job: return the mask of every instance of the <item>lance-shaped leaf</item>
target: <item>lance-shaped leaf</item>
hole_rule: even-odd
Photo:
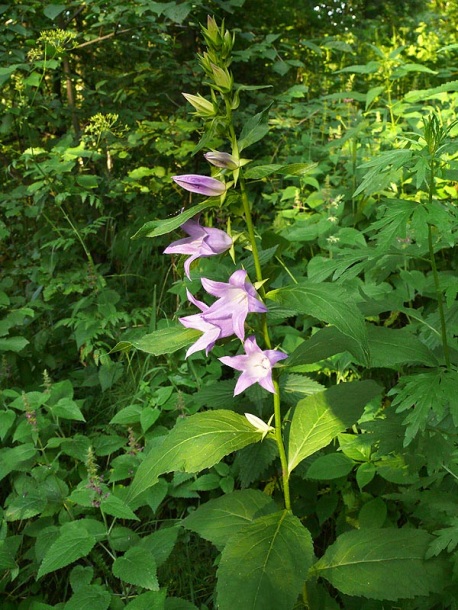
[[[371,380],[358,382],[343,383],[307,397],[299,402],[292,413],[288,442],[288,469],[289,473],[304,459],[330,443],[333,438],[357,421],[361,415],[366,404],[381,393],[381,387]]]
[[[239,530],[238,534],[229,539],[222,553],[218,571],[217,599],[220,610],[232,610],[239,608],[245,610],[292,610],[306,578],[308,570],[313,560],[313,543],[309,532],[298,519],[288,511],[280,511],[257,519]]]
[[[443,565],[438,561],[425,561],[424,556],[433,536],[419,529],[406,529],[385,528],[355,530],[341,534],[312,569],[312,575],[326,579],[335,587],[347,595],[358,596],[381,600],[395,600],[423,595],[440,590],[445,585]]]
[[[213,200],[208,201],[208,200],[192,207],[173,217],[162,220],[157,220],[149,221],[142,226],[132,237],[131,239],[137,239],[143,237],[155,237],[167,234],[175,230],[181,226],[187,221],[201,213],[203,211],[211,207],[219,206],[219,201]]]
[[[364,318],[350,296],[343,288],[332,283],[316,283],[304,281],[300,284],[285,288],[274,290],[268,293],[266,297],[279,303],[283,306],[299,313],[309,315],[334,326],[344,334],[352,338],[355,343],[355,348],[359,348],[359,356],[364,365],[369,363],[369,349],[366,328]]]
[[[228,410],[215,410],[196,414],[181,420],[177,424],[164,439],[162,443],[158,442],[147,455],[138,470],[130,489],[129,499],[133,498],[155,484],[161,474],[178,470],[190,473],[194,473],[210,467],[217,463],[225,456],[252,443],[260,441],[262,437],[262,433],[254,428],[245,417]]]

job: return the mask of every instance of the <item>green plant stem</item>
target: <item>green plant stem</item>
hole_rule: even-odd
[[[445,363],[449,370],[451,365],[449,349],[447,337],[445,316],[443,304],[443,296],[439,280],[435,257],[432,236],[432,228],[430,224],[428,226],[428,244],[430,257],[430,261],[433,275],[435,288],[437,296],[439,315],[441,327],[441,334]]]
[[[285,505],[286,510],[291,510],[291,505],[289,483],[289,476],[286,452],[282,435],[282,422],[280,404],[280,391],[278,382],[275,378],[273,381],[275,391],[274,396],[274,408],[275,430],[275,438],[279,453],[282,471],[283,492]]]
[[[447,338],[446,324],[443,303],[443,294],[440,285],[436,262],[433,243],[432,232],[432,228],[431,224],[428,224],[428,244],[430,261],[438,303],[438,308],[441,327],[441,334],[444,356],[447,369],[450,369],[451,366],[449,348]],[[431,157],[431,167],[428,199],[428,203],[431,207],[433,198],[435,173],[434,170],[435,166],[434,159]]]

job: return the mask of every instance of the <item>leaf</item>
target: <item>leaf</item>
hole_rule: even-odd
[[[367,93],[366,96],[366,105],[365,109],[367,110],[368,108],[377,97],[385,90],[385,86],[379,86],[371,88]]]
[[[307,397],[298,403],[292,414],[288,442],[288,469],[289,473],[304,459],[330,443],[333,438],[357,421],[361,415],[366,404],[381,392],[381,387],[372,380],[357,382],[343,383]]]
[[[77,421],[86,421],[80,409],[76,403],[72,399],[68,397],[64,397],[59,400],[55,405],[48,408],[55,417],[59,417],[65,419]]]
[[[405,95],[404,99],[409,103],[413,103],[424,100],[432,99],[436,97],[440,97],[443,93],[454,92],[458,92],[458,80],[454,80],[443,84],[437,87],[422,90],[418,90],[410,91]]]
[[[80,521],[75,521],[62,526],[59,536],[46,552],[37,574],[37,580],[45,575],[68,565],[79,559],[88,555],[97,542],[95,538]]]
[[[161,329],[146,335],[138,340],[132,341],[132,346],[144,352],[157,356],[172,353],[193,343],[200,337],[202,333],[193,329],[189,329],[179,325]]]
[[[352,338],[354,342],[353,351],[357,350],[363,363],[368,363],[369,351],[367,332],[363,316],[353,301],[354,297],[350,296],[341,286],[329,283],[316,284],[312,282],[304,282],[291,287],[278,289],[268,293],[266,297],[279,303],[284,306],[300,313],[313,316],[322,321],[335,326],[344,334]]]
[[[303,364],[312,364],[328,358],[331,356],[347,351],[358,357],[360,350],[358,345],[351,336],[345,335],[339,331],[336,327],[326,327],[318,331],[308,339],[303,342],[292,352],[287,361],[288,365],[292,367]]]
[[[320,480],[330,480],[345,476],[351,472],[354,466],[354,462],[343,454],[341,453],[333,453],[318,457],[310,466],[307,471],[305,476],[309,479]]]
[[[163,589],[159,591],[149,591],[135,596],[135,598],[125,606],[125,610],[164,610],[165,606],[165,602],[167,591]]]
[[[233,610],[238,607],[247,610],[291,610],[303,585],[308,570],[313,560],[313,544],[310,534],[297,518],[287,511],[282,511],[258,518],[242,528],[238,534],[229,539],[222,553],[218,571],[217,595],[218,607],[222,610]]]
[[[243,128],[238,141],[238,146],[239,152],[259,141],[269,132],[268,117],[269,108],[266,109],[255,115],[246,121]]]
[[[223,548],[230,537],[238,533],[241,527],[253,522],[254,517],[276,511],[276,505],[269,496],[258,490],[248,489],[233,492],[216,499],[210,500],[198,508],[182,521],[183,526],[197,533],[203,538],[210,541],[218,548]]]
[[[426,550],[432,539],[431,535],[417,528],[407,529],[384,528],[380,529],[364,529],[347,532],[339,536],[334,544],[327,549],[324,555],[311,570],[315,576],[324,578],[346,595],[361,596],[374,599],[395,601],[404,598],[410,598],[420,595],[426,595],[432,591],[440,591],[443,585],[442,566],[433,562],[429,563],[423,560]]]
[[[35,457],[37,452],[35,447],[31,442],[11,448],[0,449],[0,480],[7,476],[10,472],[22,469],[28,461]]]
[[[14,337],[0,338],[0,351],[6,351],[19,352],[26,347],[29,343],[29,341],[23,337],[17,336],[12,336]]]
[[[371,355],[371,367],[377,367],[396,368],[400,365],[406,365],[425,364],[431,366],[437,366],[437,360],[431,350],[407,329],[392,329],[384,327],[371,325],[368,329],[368,333]]]
[[[260,441],[262,436],[248,421],[245,417],[231,411],[221,410],[216,410],[195,414],[178,422],[165,438],[162,444],[157,443],[148,454],[140,466],[130,488],[130,500],[155,484],[161,474],[173,471],[181,470],[185,472],[194,473],[212,466],[218,462],[225,456],[252,443]]]
[[[138,546],[130,548],[122,557],[119,557],[114,561],[112,569],[114,576],[130,584],[142,587],[150,590],[159,591],[159,585],[156,572],[156,563],[153,554],[145,548]]]
[[[135,514],[126,503],[116,496],[111,493],[107,498],[104,498],[101,502],[101,509],[106,513],[110,515],[118,518],[123,519],[139,520]]]
[[[64,11],[66,10],[66,8],[65,4],[48,4],[48,5],[44,7],[43,12],[45,16],[52,20],[53,20]]]
[[[89,584],[80,586],[64,606],[64,610],[105,610],[109,607],[111,600],[111,596],[109,592],[105,590],[102,586],[94,584]]]
[[[130,239],[138,239],[142,237],[155,237],[167,234],[183,225],[184,223],[205,210],[219,205],[219,202],[214,200],[207,200],[197,205],[187,209],[178,215],[164,220],[157,220],[146,222]]]

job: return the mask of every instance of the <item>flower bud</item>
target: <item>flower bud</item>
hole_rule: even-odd
[[[198,116],[205,117],[212,117],[216,116],[217,112],[213,103],[209,101],[201,95],[194,95],[183,93],[183,95],[186,99],[195,109]]]
[[[234,170],[239,167],[239,163],[237,159],[232,155],[225,152],[214,151],[204,154],[204,156],[208,162],[215,166],[220,168]]]
[[[193,174],[186,175],[172,176],[172,179],[180,186],[186,190],[211,197],[212,196],[222,196],[226,191],[226,185],[217,179],[205,176]]]
[[[231,91],[233,86],[233,77],[227,69],[223,69],[216,65],[212,64],[212,76],[217,89],[223,93],[227,93]]]

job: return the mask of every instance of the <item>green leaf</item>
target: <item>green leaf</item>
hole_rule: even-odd
[[[233,610],[238,607],[247,610],[291,610],[304,583],[309,568],[313,560],[313,544],[310,534],[297,518],[288,511],[282,511],[258,518],[241,529],[238,534],[229,539],[222,553],[218,571],[217,597],[220,610]]]
[[[39,514],[44,510],[47,504],[46,498],[36,490],[31,490],[26,494],[22,494],[14,498],[8,505],[5,511],[5,519],[8,521],[16,521],[30,518]]]
[[[16,418],[16,415],[14,411],[7,409],[0,412],[0,440],[4,441],[3,440],[12,426]]]
[[[351,336],[342,334],[336,327],[325,327],[317,332],[298,346],[290,355],[287,362],[289,366],[293,367],[298,365],[315,363],[328,358],[331,356],[347,351],[358,358],[360,354],[360,349],[357,343]]]
[[[261,140],[269,131],[268,120],[269,107],[249,119],[245,122],[238,143],[238,148],[240,152],[255,143]]]
[[[56,404],[49,408],[50,412],[55,416],[65,419],[77,421],[86,421],[80,409],[76,403],[72,399],[68,397],[64,397],[59,400]]]
[[[158,591],[159,587],[156,571],[156,563],[153,554],[146,549],[139,546],[135,546],[130,549],[121,557],[119,557],[114,561],[112,569],[114,576],[130,584],[142,587],[147,589]]]
[[[276,511],[276,506],[272,499],[261,491],[249,489],[234,492],[209,501],[203,504],[182,521],[183,526],[197,533],[203,538],[210,541],[218,548],[223,548],[230,537],[238,533],[241,527],[253,522],[254,517]]]
[[[443,585],[444,576],[442,572],[442,566],[438,563],[424,561],[425,553],[432,539],[431,535],[417,528],[405,529],[387,528],[383,529],[364,529],[347,532],[339,536],[313,568],[312,573],[318,577],[323,577],[344,594],[374,599],[395,601],[404,598],[411,598],[421,595],[426,595],[433,591],[440,591]]]
[[[23,536],[19,535],[10,536],[3,540],[0,540],[0,570],[6,570],[13,569],[17,568],[17,564],[15,558],[17,552],[23,540]]]
[[[31,442],[11,448],[0,449],[0,481],[11,472],[17,470],[21,470],[31,459],[35,457],[37,452],[35,447]]]
[[[179,531],[179,527],[162,527],[148,536],[142,538],[140,543],[141,547],[146,549],[153,554],[157,567],[159,567],[167,560],[175,545]]]
[[[137,239],[143,237],[155,237],[167,234],[183,225],[184,223],[205,210],[220,205],[219,202],[212,199],[203,202],[186,210],[178,215],[164,220],[157,220],[146,222],[130,239]]]
[[[102,586],[94,584],[92,585],[88,584],[80,587],[72,596],[64,606],[64,610],[105,610],[109,607],[111,600],[111,596],[109,592],[105,590]]]
[[[317,480],[330,480],[345,476],[351,472],[354,466],[354,462],[343,454],[341,453],[333,453],[318,457],[309,467],[306,474],[306,478]]]
[[[292,414],[288,443],[288,469],[290,473],[302,460],[329,444],[333,438],[357,421],[361,415],[366,404],[381,392],[381,386],[370,380],[358,382],[343,383],[307,397],[298,403]]]
[[[123,519],[139,520],[138,518],[128,505],[118,497],[112,494],[105,498],[101,501],[101,509],[106,513],[112,516],[117,517]]]
[[[400,365],[408,365],[423,364],[431,366],[437,366],[437,360],[431,350],[407,329],[394,329],[378,326],[369,326],[368,331],[369,342],[371,351],[371,367],[377,367],[396,368]]]
[[[379,86],[371,88],[367,93],[366,96],[366,105],[365,109],[367,110],[368,108],[377,97],[385,90],[385,86]]]
[[[323,283],[317,284],[310,282],[304,282],[291,287],[278,289],[268,293],[266,297],[279,303],[283,306],[303,314],[310,315],[329,324],[336,326],[343,334],[352,338],[355,343],[353,350],[357,350],[363,363],[368,364],[369,350],[366,328],[364,318],[354,302],[354,297],[345,291],[342,287],[332,283]]]
[[[140,466],[130,488],[130,498],[134,497],[155,484],[161,474],[173,471],[182,470],[186,472],[193,473],[212,466],[221,460],[225,456],[250,444],[261,440],[262,434],[251,425],[246,418],[234,412],[222,410],[215,410],[196,414],[182,420],[171,430],[162,443],[157,442]]]
[[[29,343],[29,341],[23,337],[17,336],[12,336],[14,337],[0,338],[0,351],[6,351],[19,352],[26,347]]]
[[[149,591],[136,596],[131,602],[129,602],[125,608],[125,610],[165,610],[165,605],[166,595],[167,593],[165,589],[158,591]]]
[[[75,521],[62,526],[60,535],[54,543],[50,546],[45,555],[38,571],[37,578],[38,579],[45,575],[68,565],[79,559],[88,555],[96,543],[95,537],[86,528],[84,524],[79,521]]]
[[[66,8],[65,4],[48,4],[48,5],[44,7],[43,12],[45,16],[52,20],[53,20],[64,11],[66,10]]]
[[[195,330],[186,328],[180,325],[177,325],[166,328],[160,329],[139,339],[132,342],[132,346],[142,351],[156,356],[166,354],[172,353],[182,348],[186,347],[197,340],[201,336],[202,332]]]

